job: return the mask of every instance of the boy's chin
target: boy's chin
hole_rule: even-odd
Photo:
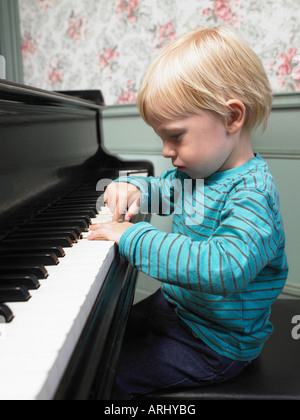
[[[212,174],[210,173],[207,174],[205,171],[200,171],[186,168],[184,171],[190,178],[195,179],[204,179],[210,176]]]

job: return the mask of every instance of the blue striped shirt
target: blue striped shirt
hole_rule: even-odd
[[[141,209],[149,208],[154,197],[159,197],[159,212],[169,206],[169,212],[174,212],[173,233],[163,233],[148,223],[138,223],[129,228],[122,237],[120,243],[120,253],[141,271],[161,281],[163,294],[174,307],[181,320],[188,325],[194,334],[217,352],[231,359],[245,361],[257,358],[273,329],[269,319],[272,304],[283,289],[288,273],[288,267],[285,252],[285,238],[282,220],[279,209],[279,198],[277,189],[266,162],[257,154],[253,159],[241,166],[224,172],[216,173],[204,180],[203,185],[193,183],[190,194],[181,194],[180,187],[184,189],[190,179],[187,174],[174,170],[168,171],[158,178],[144,178],[132,177],[118,180],[130,182],[140,188],[143,196],[143,204]]]

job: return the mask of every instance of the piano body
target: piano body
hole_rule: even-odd
[[[95,189],[99,180],[116,179],[120,173],[153,174],[152,164],[145,162],[126,162],[108,154],[101,144],[101,118],[104,102],[100,91],[89,91],[61,93],[49,92],[0,80],[0,302],[0,400],[89,400],[110,398],[123,335],[135,292],[136,270],[121,257],[115,243],[103,241],[90,242],[82,238],[90,223],[105,221],[109,215],[96,209],[96,201],[104,193]],[[149,216],[140,215],[136,221],[147,220]]]

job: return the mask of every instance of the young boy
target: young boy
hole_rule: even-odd
[[[200,27],[180,37],[167,47],[154,63],[144,77],[139,94],[139,108],[142,116],[161,138],[163,143],[163,156],[171,159],[175,168],[158,178],[124,178],[110,185],[105,194],[105,200],[115,216],[113,222],[103,225],[93,226],[90,240],[101,237],[116,241],[122,254],[138,269],[163,282],[161,290],[133,308],[116,382],[115,398],[130,399],[164,388],[185,388],[216,383],[229,379],[241,372],[261,351],[273,328],[269,320],[271,306],[284,287],[288,271],[284,247],[285,239],[276,186],[264,160],[251,149],[251,130],[262,123],[266,125],[271,109],[272,95],[266,74],[260,61],[253,51],[233,33],[221,27],[211,28]],[[160,209],[167,202],[174,213],[173,234],[162,233],[147,223],[130,224],[130,220],[140,209],[152,205],[151,197],[158,197]],[[184,189],[188,181],[203,179],[204,185],[193,183],[189,194],[180,194],[180,185]],[[126,213],[124,223],[117,223],[122,213]],[[189,211],[193,203],[194,215]]]

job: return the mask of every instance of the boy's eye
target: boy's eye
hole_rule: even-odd
[[[178,134],[171,135],[170,138],[174,140],[177,140],[181,137],[182,133],[178,133]]]

